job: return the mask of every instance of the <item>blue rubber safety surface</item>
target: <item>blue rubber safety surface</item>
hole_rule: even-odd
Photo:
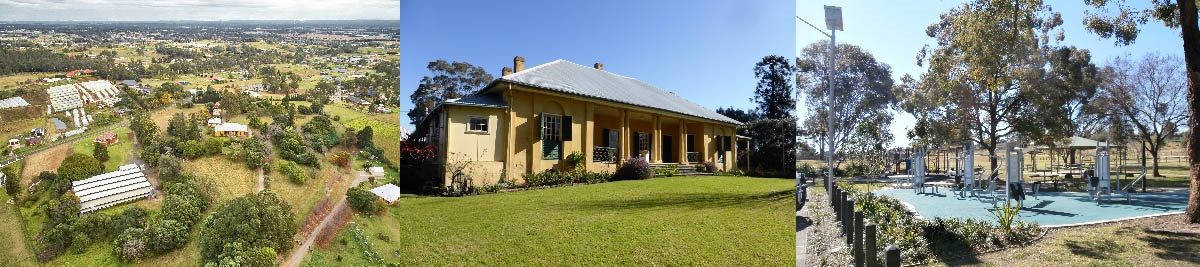
[[[1130,193],[1128,202],[1122,194],[1112,194],[1111,197],[1105,196],[1099,205],[1085,192],[1039,192],[1036,198],[1028,195],[1018,215],[1024,220],[1037,222],[1042,226],[1059,226],[1179,212],[1185,212],[1188,200],[1188,190],[1179,190],[1168,192],[1144,193]],[[918,194],[911,189],[885,189],[872,191],[878,195],[886,195],[900,200],[912,206],[919,215],[927,219],[942,217],[973,218],[993,221],[992,212],[994,208],[990,194],[979,192],[975,198],[969,195],[965,198],[958,197],[958,192],[941,188],[936,194],[930,193]],[[996,206],[1003,206],[1004,191],[998,191]]]

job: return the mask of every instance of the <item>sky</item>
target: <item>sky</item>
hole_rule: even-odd
[[[0,21],[150,21],[173,20],[199,20],[203,21],[226,20],[393,20],[399,19],[399,0],[0,0]]]
[[[791,59],[795,57],[794,3],[787,1],[685,1],[679,0],[657,1],[508,1],[417,1],[401,0],[401,97],[408,97],[418,86],[421,78],[430,74],[426,67],[433,60],[463,61],[483,68],[495,77],[499,77],[503,67],[511,67],[515,56],[525,57],[527,68],[561,59],[588,66],[598,62],[603,63],[606,71],[640,80],[679,95],[706,108],[731,107],[749,109],[755,106],[750,100],[757,82],[753,72],[754,65],[767,55],[777,55]],[[402,125],[412,127],[407,115],[401,114]],[[411,101],[402,101],[404,113],[411,108]]]
[[[905,74],[911,74],[915,79],[927,70],[917,65],[916,54],[925,45],[933,45],[933,40],[924,33],[929,24],[937,22],[939,15],[959,5],[963,1],[921,1],[919,5],[909,1],[821,1],[801,1],[796,4],[796,15],[810,22],[824,30],[824,5],[842,6],[843,29],[836,34],[838,44],[853,44],[861,47],[873,54],[878,61],[888,64],[892,67],[893,78],[897,80]],[[1080,1],[1047,1],[1053,9],[1062,15],[1065,40],[1059,45],[1071,45],[1091,51],[1093,63],[1102,68],[1113,57],[1127,54],[1138,57],[1148,53],[1157,53],[1182,57],[1182,41],[1177,30],[1168,29],[1158,22],[1151,22],[1143,27],[1136,43],[1129,46],[1114,46],[1114,40],[1101,38],[1085,29],[1083,23],[1084,11],[1092,9]],[[915,123],[912,115],[898,112],[890,130],[896,138],[892,147],[903,147],[911,143],[905,137],[908,129]],[[796,19],[796,53],[809,44],[829,38],[816,30]],[[1141,1],[1130,1],[1130,5],[1146,4]],[[802,100],[800,110],[807,109]]]

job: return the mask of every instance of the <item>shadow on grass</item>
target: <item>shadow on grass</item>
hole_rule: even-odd
[[[1120,255],[1128,250],[1127,246],[1119,243],[1111,239],[1104,238],[1097,240],[1066,240],[1065,244],[1068,250],[1073,254],[1093,259],[1110,261],[1119,259]]]
[[[617,199],[594,201],[586,201],[578,203],[579,208],[599,210],[624,209],[682,208],[700,209],[717,208],[754,203],[767,203],[794,200],[796,195],[794,189],[785,189],[778,191],[756,194],[723,193],[719,192],[709,193],[695,193],[661,194],[629,199]]]
[[[1200,264],[1200,233],[1187,233],[1157,230],[1147,230],[1145,235],[1141,239],[1149,244],[1151,247],[1160,249],[1160,251],[1153,253],[1158,257],[1167,260],[1175,260],[1187,262],[1194,264]]]

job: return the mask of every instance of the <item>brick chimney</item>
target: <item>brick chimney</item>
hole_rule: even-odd
[[[502,70],[502,76],[507,76],[513,73],[513,72],[512,68],[506,67],[505,66]]]
[[[520,72],[524,70],[525,63],[525,59],[524,58],[520,56],[516,56],[513,61],[514,61],[514,72]]]
[[[594,68],[598,70],[604,70],[604,65],[601,63],[594,63]]]

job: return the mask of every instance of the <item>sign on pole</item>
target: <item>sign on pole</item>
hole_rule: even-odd
[[[839,31],[843,30],[842,21],[842,15],[841,8],[836,6],[824,6],[825,10],[826,25],[828,30],[834,30]]]

